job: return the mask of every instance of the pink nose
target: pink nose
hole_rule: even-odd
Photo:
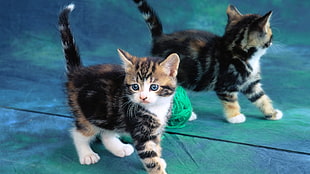
[[[140,94],[140,99],[142,100],[146,100],[147,98],[147,96],[143,94]]]

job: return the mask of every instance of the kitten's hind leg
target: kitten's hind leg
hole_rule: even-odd
[[[218,93],[217,91],[217,95],[218,97],[222,102],[226,119],[229,123],[242,123],[246,121],[246,117],[241,113],[240,112],[240,106],[238,102],[237,92],[232,92]]]
[[[101,136],[102,142],[107,150],[111,151],[110,152],[116,156],[121,157],[123,157],[131,155],[134,151],[134,150],[133,146],[129,144],[125,144],[120,141],[119,136],[118,134],[112,131],[105,130],[101,132]]]
[[[90,146],[91,141],[95,138],[95,134],[94,132],[91,134],[87,136],[85,135],[80,131],[75,128],[74,127],[71,131],[71,133],[79,158],[80,163],[88,165],[97,163],[100,159],[99,155],[92,150]]]

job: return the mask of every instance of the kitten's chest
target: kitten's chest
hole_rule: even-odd
[[[167,99],[164,99],[164,100],[160,102],[160,104],[155,105],[151,106],[147,106],[146,109],[155,115],[156,115],[156,118],[160,121],[161,125],[165,125],[166,124],[168,115],[170,110],[171,104],[171,97],[167,97]]]
[[[252,57],[247,62],[250,67],[248,71],[250,72],[248,76],[243,81],[239,87],[239,89],[242,89],[246,87],[254,81],[260,79],[260,58],[265,54],[266,50],[267,49],[259,49],[258,51],[254,53]]]
[[[260,72],[260,60],[261,56],[262,56],[266,53],[266,49],[258,49],[252,56],[248,61],[248,63],[251,67],[252,71],[251,69],[251,73],[252,77],[254,74],[254,76],[258,73]]]
[[[157,119],[159,120],[162,125],[164,125],[167,121],[168,112],[170,108],[170,106],[166,105],[162,106],[154,106],[147,109],[152,113],[155,114]]]

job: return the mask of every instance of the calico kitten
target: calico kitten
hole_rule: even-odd
[[[131,155],[135,149],[129,144],[123,144],[119,139],[119,134],[128,133],[132,137],[135,147],[145,167],[149,173],[155,174],[165,174],[166,165],[165,160],[161,158],[161,150],[160,143],[162,134],[168,118],[171,112],[172,99],[175,91],[177,82],[176,78],[179,62],[179,58],[177,54],[171,54],[165,59],[151,57],[137,58],[122,50],[118,50],[120,57],[125,66],[108,64],[86,67],[82,66],[79,54],[69,27],[68,16],[70,12],[74,9],[74,5],[72,4],[63,9],[59,17],[59,28],[60,32],[67,65],[67,74],[68,80],[67,85],[68,100],[75,117],[75,126],[71,132],[72,136],[79,158],[81,164],[93,164],[98,162],[100,158],[97,153],[93,152],[89,144],[98,135],[99,135],[105,148],[118,157],[123,157]]]
[[[227,9],[228,22],[223,36],[218,36],[207,31],[191,30],[180,31],[164,35],[161,22],[151,7],[143,0],[134,0],[143,16],[151,32],[153,44],[151,54],[158,56],[165,56],[174,52],[179,54],[181,60],[177,78],[180,85],[194,91],[214,90],[224,106],[224,113],[228,122],[233,123],[243,123],[247,118],[240,112],[240,108],[237,96],[238,92],[243,93],[254,105],[260,109],[268,120],[277,120],[282,118],[282,112],[273,108],[272,102],[261,87],[260,63],[260,59],[265,53],[267,49],[272,43],[272,31],[270,27],[270,19],[272,14],[272,10],[263,16],[252,14],[242,15],[235,6],[229,5]]]

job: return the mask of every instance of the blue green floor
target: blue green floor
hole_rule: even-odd
[[[162,143],[163,151],[163,156],[168,163],[167,172],[172,173],[192,174],[201,173],[244,173],[257,174],[268,173],[273,174],[277,173],[281,174],[286,173],[290,174],[292,173],[310,173],[309,131],[309,127],[296,120],[298,117],[294,119],[287,118],[281,121],[275,122],[269,122],[264,120],[254,119],[249,119],[248,122],[241,125],[231,125],[214,118],[202,118],[194,122],[188,123],[186,127],[179,130],[167,130]],[[1,128],[2,132],[1,141],[0,164],[1,164],[0,173],[43,173],[47,174],[68,173],[111,173],[126,174],[131,173],[135,174],[146,173],[136,153],[128,157],[124,158],[115,157],[111,154],[98,142],[93,143],[93,147],[101,156],[100,162],[91,166],[83,166],[79,164],[77,156],[68,131],[72,124],[72,119],[55,115],[29,112],[2,108],[0,111],[2,113],[1,120]],[[303,121],[309,123],[309,119]]]
[[[273,101],[275,107],[283,111],[284,115],[283,119],[278,121],[270,121],[263,119],[263,115],[240,94],[239,98],[242,111],[247,117],[247,122],[240,124],[229,124],[223,120],[221,105],[213,92],[188,92],[194,109],[198,116],[197,120],[186,123],[185,127],[177,129],[167,129],[162,142],[163,156],[167,163],[167,173],[172,174],[196,174],[200,173],[231,174],[310,174],[310,39],[310,26],[302,20],[310,17],[307,9],[302,15],[298,13],[310,5],[309,1],[299,1],[299,4],[285,3],[277,4],[279,1],[259,1],[254,8],[251,1],[225,1],[221,2],[209,0],[173,1],[149,0],[161,17],[167,32],[188,28],[206,29],[221,34],[225,26],[227,4],[234,4],[244,13],[263,13],[273,9],[274,14],[271,22],[274,26],[275,42],[261,61],[264,89]],[[3,2],[0,8],[0,127],[0,174],[42,174],[84,174],[88,173],[121,174],[139,174],[146,173],[136,153],[128,157],[118,158],[109,153],[98,141],[93,144],[93,148],[102,157],[96,165],[84,166],[80,165],[70,136],[68,131],[74,122],[66,102],[64,90],[65,76],[63,56],[57,28],[57,15],[62,6],[72,2],[58,0],[45,2],[37,0],[22,1],[12,0]],[[116,49],[121,48],[137,56],[147,56],[150,48],[150,36],[144,23],[134,4],[129,1],[113,1],[77,0],[76,9],[71,16],[72,29],[79,47],[85,65],[104,63],[120,63]]]

